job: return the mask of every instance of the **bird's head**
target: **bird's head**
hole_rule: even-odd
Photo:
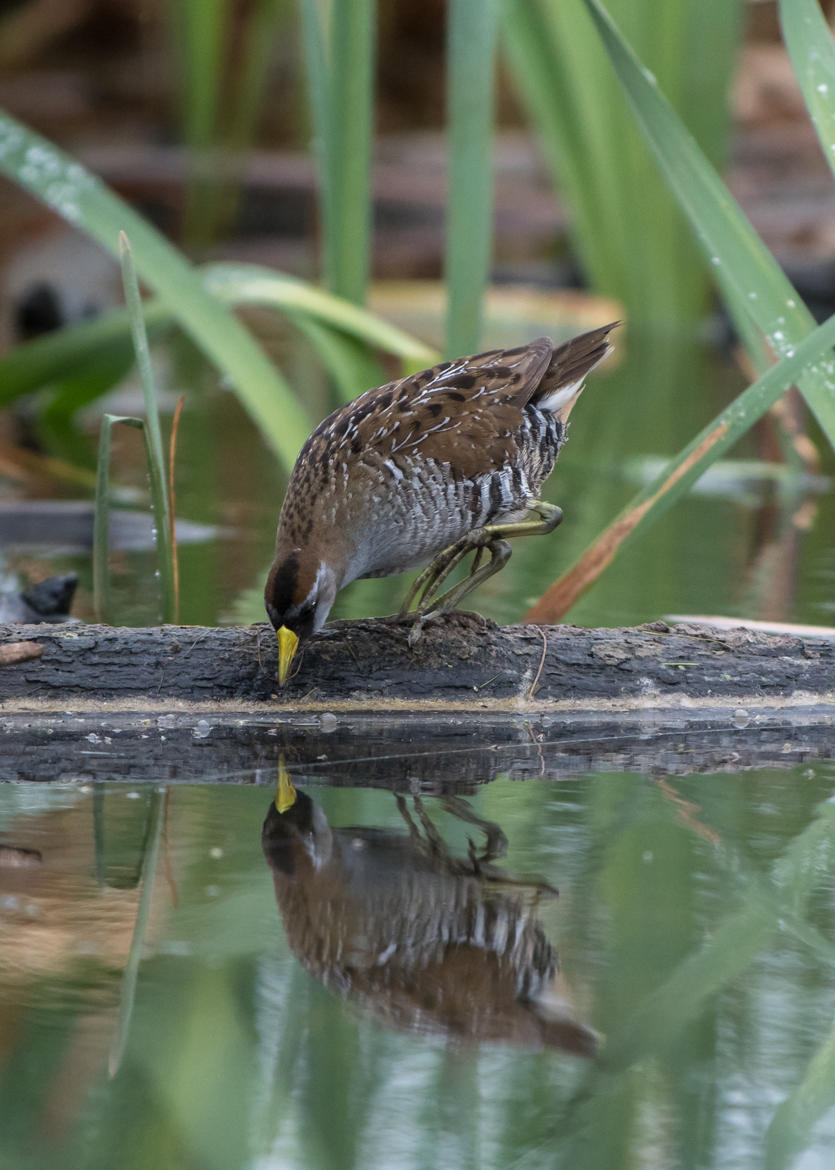
[[[269,619],[277,633],[279,656],[278,682],[282,685],[286,682],[293,659],[299,646],[324,625],[334,601],[338,588],[336,575],[326,560],[297,548],[286,552],[278,551],[269,573],[265,588],[265,605]]]
[[[279,761],[276,794],[271,804],[262,829],[262,845],[268,860],[275,871],[288,876],[309,874],[310,866],[317,870],[330,859],[333,849],[333,834],[322,809],[305,793],[295,788],[282,756]]]

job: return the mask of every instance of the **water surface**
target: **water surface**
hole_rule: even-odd
[[[607,1170],[628,1167],[830,1170],[835,1154],[834,760],[820,728],[805,741],[802,721],[790,727],[725,727],[706,756],[703,732],[647,725],[628,731],[516,724],[513,736],[471,727],[443,749],[405,728],[397,752],[372,729],[294,726],[290,767],[301,798],[282,815],[274,807],[279,748],[288,728],[183,725],[167,714],[139,729],[95,722],[69,735],[60,718],[28,728],[34,773],[52,784],[0,784],[0,1170],[68,1166],[75,1170],[444,1168]],[[578,623],[620,625],[680,613],[716,613],[832,625],[835,554],[831,453],[814,483],[797,468],[725,465],[621,555],[569,616]],[[742,386],[734,369],[678,339],[627,338],[623,361],[597,373],[578,407],[547,498],[563,506],[566,520],[552,537],[519,542],[509,566],[473,597],[474,608],[501,622],[516,620],[657,469],[657,458],[678,451]],[[192,389],[179,427],[177,512],[216,529],[215,537],[181,547],[181,621],[196,624],[263,620],[261,595],[285,479],[235,402],[181,356],[171,364],[171,390]],[[150,624],[160,616],[151,554],[129,549],[112,554],[114,623]],[[4,567],[40,574],[79,571],[81,616],[90,617],[90,559],[53,548],[5,552]],[[393,612],[407,586],[395,579],[355,583],[339,597],[335,618]],[[320,380],[299,357],[288,371],[318,419],[328,408]],[[116,447],[117,481],[143,487],[140,450]],[[770,442],[760,434],[733,454],[756,459]],[[84,437],[66,436],[68,457]],[[292,826],[303,800],[309,817]]]
[[[0,786],[0,1167],[272,1167],[443,1167],[829,1167],[835,1145],[834,898],[835,765],[831,762],[698,776],[601,772],[554,778],[545,749],[541,778],[499,778],[461,797],[446,780],[444,794],[328,786],[327,768],[294,770],[296,801],[282,814],[275,809],[275,769],[236,775],[232,784],[28,784]],[[392,785],[403,784],[393,760]]]

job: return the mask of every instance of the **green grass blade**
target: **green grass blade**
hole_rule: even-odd
[[[674,103],[692,133],[713,165],[721,169],[726,161],[731,120],[731,105],[729,97],[747,6],[737,0],[714,0],[710,3],[686,1],[683,6],[684,26],[681,39],[676,46],[677,59],[676,66],[681,68],[681,90]],[[669,84],[667,70],[658,72],[665,87]],[[647,7],[651,14],[656,9]]]
[[[329,152],[329,181],[332,193],[331,202],[334,218],[327,228],[329,282],[333,292],[360,305],[365,299],[370,269],[372,203],[371,198],[371,156],[376,35],[376,0],[333,0],[330,54],[331,95],[330,126],[332,135]]]
[[[410,370],[434,364],[438,359],[437,351],[367,310],[336,297],[302,280],[257,265],[222,263],[201,270],[204,287],[221,301],[231,306],[254,304],[286,312],[298,319],[303,315],[346,334],[369,347],[376,348],[399,357]],[[126,311],[121,309],[106,313],[92,321],[81,322],[19,346],[0,360],[0,407],[80,368],[95,356],[106,352],[121,355],[129,345],[129,323]],[[161,300],[151,299],[142,302],[146,329],[152,337],[158,335],[172,323],[172,312]]]
[[[789,845],[785,852],[772,867],[769,881],[756,878],[749,881],[741,907],[731,911],[715,929],[699,950],[687,956],[664,982],[650,993],[626,1021],[618,1033],[607,1041],[605,1060],[611,1069],[623,1068],[660,1049],[668,1048],[698,1014],[707,999],[739,977],[772,935],[779,929],[783,909],[801,915],[812,892],[832,867],[835,814],[831,806],[822,805],[817,816]],[[825,1060],[830,1063],[833,1055],[824,1047]]]
[[[581,594],[587,590],[623,547],[691,487],[701,475],[743,435],[805,371],[805,378],[830,379],[835,341],[835,319],[834,315],[804,339],[793,354],[772,366],[741,394],[688,444],[646,488],[642,489],[574,565],[553,584],[525,616],[527,621],[546,622],[559,620]]]
[[[583,0],[593,18],[639,124],[664,175],[686,213],[714,267],[721,270],[723,280],[733,287],[740,303],[748,304],[750,315],[778,355],[790,357],[798,343],[812,331],[814,320],[705,156],[623,38],[599,0]],[[823,364],[813,373],[804,374],[797,382],[831,444],[835,447],[835,380],[832,369]]]
[[[622,300],[632,327],[689,324],[705,309],[708,275],[685,219],[662,179],[649,166],[649,152],[627,108],[583,0],[503,0],[503,44],[514,83],[537,128],[550,167],[567,209],[574,251],[591,285]],[[728,125],[725,95],[738,37],[740,3],[734,0],[665,0],[664,5],[647,5],[645,0],[611,0],[626,28],[685,118],[703,135],[712,160],[723,159]]]
[[[262,108],[263,98],[275,52],[277,38],[287,34],[286,26],[292,15],[291,0],[254,0],[244,35],[244,45],[241,56],[245,65],[237,84],[228,137],[231,148],[239,154],[253,142],[257,120]]]
[[[252,0],[244,6],[225,0],[176,0],[174,7],[175,42],[180,49],[180,108],[184,139],[193,152],[185,206],[184,229],[189,243],[203,248],[215,241],[233,220],[237,205],[242,164],[253,139],[277,39],[287,18],[291,0]],[[230,52],[230,33],[236,38]]]
[[[600,103],[587,86],[599,75],[589,58],[590,21],[579,6],[554,8],[544,0],[505,0],[503,7],[503,47],[510,63],[513,80],[539,132],[547,160],[570,213],[573,236],[579,259],[588,279],[599,289],[625,298],[628,277],[625,271],[626,246],[624,217],[618,210],[616,200],[617,188],[607,181],[607,153],[618,149],[619,138],[600,116]],[[623,168],[618,167],[619,187],[624,181]]]
[[[22,395],[81,371],[91,360],[101,354],[104,360],[131,359],[129,323],[126,309],[117,309],[90,320],[71,325],[18,345],[0,359],[0,408],[7,406]],[[171,322],[171,313],[160,300],[144,302],[146,326],[150,337],[158,336]]]
[[[257,265],[225,263],[211,266],[204,270],[205,287],[219,298],[232,304],[253,304],[305,314],[352,336],[368,345],[398,356],[411,366],[418,364],[430,365],[437,360],[436,351],[419,340],[364,308],[327,292],[308,282]]]
[[[155,520],[155,539],[161,578],[163,622],[173,621],[175,589],[171,513],[159,412],[158,398],[152,367],[139,290],[130,243],[123,231],[120,235],[120,248],[124,289],[146,412],[145,428],[152,504]]]
[[[228,36],[229,0],[176,0],[173,12],[177,35],[175,40],[180,50],[179,82],[181,117],[185,142],[190,148],[204,150],[214,144],[217,127],[219,102],[222,86],[222,71],[224,50]]]
[[[810,1132],[817,1121],[835,1105],[835,1025],[833,1025],[812,1058],[801,1081],[778,1107],[766,1132],[764,1170],[776,1170],[793,1165],[796,1158],[807,1148]]]
[[[334,220],[331,198],[332,194],[329,173],[329,152],[332,135],[330,120],[330,92],[326,46],[320,0],[299,0],[303,53],[308,101],[313,128],[312,149],[316,165],[322,248],[322,270],[327,276],[330,259],[327,251],[328,227]]]
[[[97,621],[107,620],[110,610],[108,553],[109,547],[110,469],[112,430],[117,423],[145,430],[143,420],[127,416],[117,416],[105,412],[101,422],[96,478],[92,560],[93,578],[94,611]]]
[[[121,982],[118,1024],[110,1049],[108,1064],[109,1076],[115,1076],[121,1064],[129,1034],[138,979],[139,970],[153,895],[154,883],[165,816],[167,792],[155,790],[152,795],[149,813],[151,827],[143,863],[143,879],[129,952]]]
[[[228,39],[229,0],[176,0],[173,6],[174,42],[179,49],[178,78],[180,119],[184,141],[188,149],[188,176],[184,216],[184,231],[187,241],[196,246],[205,246],[211,239],[218,178],[215,167],[210,173],[206,168],[207,151],[218,146],[218,120],[223,84],[224,49]]]
[[[484,294],[487,285],[492,249],[492,212],[493,208],[492,143],[494,68],[497,21],[497,0],[451,0],[448,7],[447,66],[448,115],[448,202],[445,263],[448,302],[446,328],[446,351],[451,356],[474,352],[479,348]]]
[[[197,273],[165,239],[87,170],[43,138],[0,111],[0,171],[34,195],[70,223],[89,234],[116,257],[119,230],[128,232],[137,255],[139,276],[157,294],[202,351],[226,374],[266,439],[288,468],[310,430],[310,422],[281,376],[254,340],[226,309],[206,292]]]
[[[158,396],[152,369],[147,336],[144,323],[142,304],[130,242],[126,234],[121,231],[119,239],[123,286],[143,396],[150,447],[158,468],[163,469],[163,448],[159,412]],[[163,477],[162,491],[167,512],[167,489]]]
[[[325,278],[332,292],[360,305],[365,299],[370,269],[371,227],[371,163],[376,32],[376,0],[329,0],[324,17],[318,0],[301,0],[303,43],[319,177]]]
[[[365,390],[383,384],[386,379],[380,364],[368,349],[349,336],[324,324],[319,320],[305,314],[288,312],[288,316],[296,327],[310,342],[329,372],[338,390],[340,401],[350,401]]]
[[[835,173],[835,48],[831,31],[817,0],[779,0],[779,14],[783,36],[795,74],[829,165]]]

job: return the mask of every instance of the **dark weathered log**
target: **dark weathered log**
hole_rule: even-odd
[[[0,667],[0,700],[82,696],[109,699],[143,696],[207,702],[229,699],[271,703],[276,709],[351,700],[378,709],[395,699],[413,703],[427,700],[476,708],[486,701],[513,701],[521,708],[556,701],[581,705],[598,700],[615,701],[621,706],[662,707],[695,701],[787,700],[801,692],[812,701],[832,703],[835,684],[835,642],[829,639],[669,626],[662,622],[626,629],[521,626],[501,628],[472,614],[455,614],[427,625],[413,650],[408,644],[410,625],[391,619],[333,623],[305,648],[297,671],[280,693],[276,683],[276,646],[272,630],[266,625],[237,628],[172,627],[132,629],[80,624],[0,626],[0,643],[34,642],[42,648],[41,656]]]
[[[670,774],[793,764],[831,754],[835,723],[835,643],[821,639],[651,626],[623,630],[519,627],[501,629],[471,615],[457,615],[426,628],[414,651],[407,644],[409,626],[385,620],[335,624],[306,648],[298,672],[278,696],[275,639],[268,627],[210,629],[182,627],[127,629],[81,625],[0,627],[0,644],[15,647],[0,671],[0,780],[111,780],[273,782],[279,752],[301,780],[440,792],[468,790],[504,771],[515,777],[616,769]]]
[[[497,709],[463,712],[363,714],[355,708],[320,712],[207,704],[202,708],[180,701],[136,700],[137,711],[120,710],[121,703],[74,702],[70,713],[45,700],[0,714],[0,780],[55,781],[78,783],[120,780],[274,785],[281,754],[297,783],[379,787],[403,792],[468,793],[504,773],[514,779],[545,777],[557,779],[587,772],[628,771],[660,776],[798,766],[832,754],[835,718],[831,707],[730,711],[698,709],[631,711],[614,718],[603,710],[530,712],[522,716]]]

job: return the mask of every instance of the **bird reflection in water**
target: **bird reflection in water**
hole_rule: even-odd
[[[513,878],[492,864],[506,849],[506,838],[498,825],[480,818],[466,801],[451,796],[443,799],[445,810],[482,830],[485,844],[479,852],[471,840],[467,858],[453,856],[416,796],[413,816],[403,796],[395,796],[408,831],[398,832],[370,827],[331,828],[322,809],[305,793],[296,789],[281,763],[277,793],[262,827],[262,846],[274,876],[275,894],[290,947],[307,971],[329,988],[391,1026],[468,1042],[510,1043],[535,1048],[554,1047],[585,1055],[594,1054],[598,1034],[576,1019],[557,970],[557,956],[534,913],[540,901],[557,893],[544,883]]]

